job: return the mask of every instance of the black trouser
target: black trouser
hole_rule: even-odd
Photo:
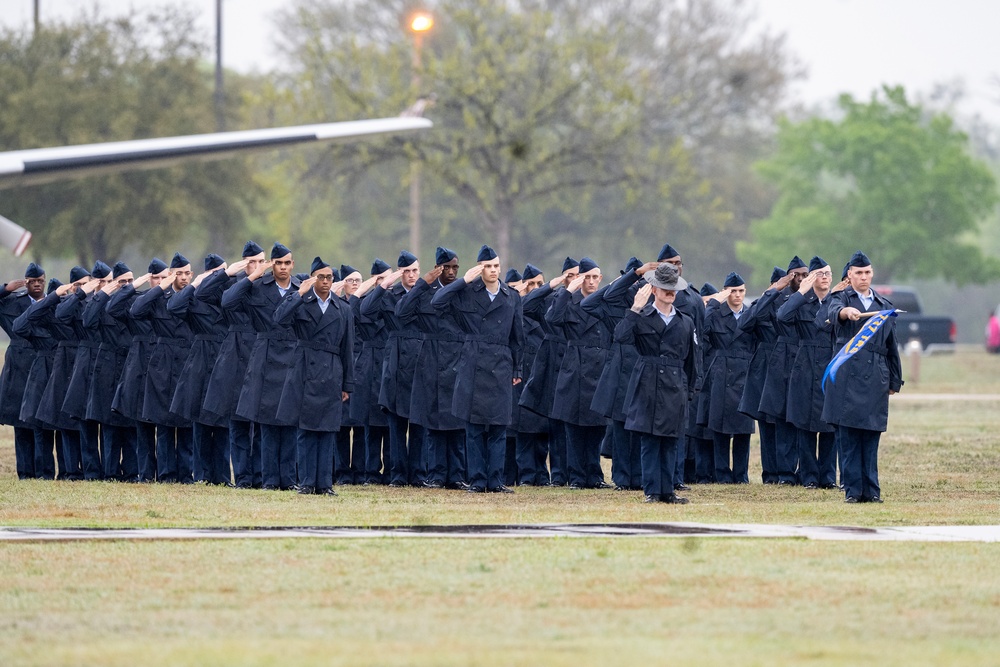
[[[775,423],[776,448],[776,471],[779,482],[795,484],[796,479],[795,472],[797,468],[798,460],[797,429],[791,424],[779,418]]]
[[[297,429],[296,440],[298,483],[300,491],[306,491],[311,490],[321,492],[331,489],[333,484],[334,455],[336,432],[314,431]]]
[[[194,482],[194,459],[193,436],[192,427],[174,427],[157,424],[156,429],[156,446],[157,478],[159,482],[171,483],[175,482],[190,484]]]
[[[419,478],[421,485],[425,476],[420,469],[422,465],[424,430],[421,426],[409,423],[407,418],[390,413],[388,417],[389,425],[389,484],[398,485],[416,484]]]
[[[546,465],[546,459],[548,439],[547,434],[518,432],[516,437],[518,477],[518,484],[540,486],[549,483],[549,477]]]
[[[605,426],[584,426],[566,423],[568,481],[570,485],[585,488],[594,488],[604,482],[603,472],[600,466],[600,445],[604,436]]]
[[[568,480],[567,461],[567,440],[565,423],[551,418],[550,423],[549,454],[549,462],[551,474],[551,484],[559,486],[566,485]]]
[[[775,484],[779,481],[777,471],[777,451],[775,427],[774,423],[769,422],[764,419],[759,419],[757,422],[759,427],[760,441],[760,452],[762,471],[762,482],[765,484]]]
[[[16,470],[18,478],[22,480],[35,478],[35,437],[32,429],[24,427],[14,427],[15,456],[16,464]]]
[[[229,430],[230,452],[234,476],[234,483],[239,488],[252,488],[261,486],[262,465],[260,427],[252,422],[231,419],[229,423]]]
[[[713,483],[717,481],[715,477],[715,456],[714,435],[710,438],[691,438],[691,447],[695,450],[696,466],[696,476],[695,481],[700,484],[707,483]]]
[[[32,429],[34,441],[34,470],[36,479],[55,479],[56,473],[56,456],[58,460],[60,477],[62,477],[64,470],[63,454],[61,444],[56,442],[56,431],[37,427]],[[55,450],[55,458],[53,453]]]
[[[729,434],[714,432],[713,435],[716,482],[725,484],[738,483],[748,483],[748,473],[750,441],[750,434]],[[730,440],[732,444],[732,466],[730,469]]]
[[[287,490],[294,488],[297,482],[296,461],[297,433],[298,429],[294,426],[282,426],[261,424],[262,482],[264,488]]]
[[[230,436],[228,428],[207,425],[195,422],[193,426],[193,437],[200,461],[201,479],[209,484],[221,485],[230,483]]]
[[[101,480],[104,476],[104,466],[101,459],[101,434],[99,422],[88,420],[82,420],[80,430],[81,464],[84,478],[89,481]]]
[[[363,458],[363,466],[361,483],[370,484],[386,484],[388,475],[383,473],[383,448],[388,452],[388,448],[390,440],[389,428],[385,426],[370,426],[365,426],[365,434]],[[388,473],[388,465],[386,465],[384,473]]]
[[[78,480],[83,479],[83,475],[81,465],[81,454],[80,431],[76,429],[59,429],[59,434],[63,456],[63,460],[59,462],[59,478],[66,480]]]
[[[156,480],[157,476],[156,445],[156,428],[154,424],[140,421],[136,425],[136,452],[139,480],[141,482],[152,482]]]
[[[427,482],[445,486],[455,486],[465,481],[465,430],[447,430],[425,429],[425,438],[427,461]]]
[[[644,494],[656,498],[674,495],[675,472],[677,451],[677,438],[651,435],[643,433],[640,437],[642,476]]]
[[[803,486],[810,485],[834,487],[836,479],[836,459],[835,432],[828,432],[818,433],[797,429],[798,457],[798,469],[797,473],[798,481]]]
[[[508,429],[506,434],[505,443],[504,482],[508,486],[513,486],[517,484],[518,468],[516,455],[517,449],[517,437],[515,432]]]
[[[362,482],[362,471],[364,459],[365,428],[361,426],[343,426],[336,434],[333,458],[335,484],[354,484]]]
[[[612,444],[612,480],[616,486],[625,489],[636,489],[642,487],[641,448],[640,437],[637,433],[626,430],[624,422],[613,420],[610,425]]]
[[[104,446],[104,478],[110,480],[116,480],[133,482],[138,480],[137,441],[136,427],[127,426],[113,426],[102,423],[102,429]]]
[[[469,423],[466,428],[467,474],[470,489],[479,491],[499,489],[503,484],[503,470],[505,454],[505,445],[506,425],[482,425]]]
[[[854,497],[865,502],[880,497],[877,462],[879,444],[881,432],[838,425],[837,437],[841,453],[841,477],[846,497]]]

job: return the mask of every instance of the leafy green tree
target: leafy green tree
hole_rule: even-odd
[[[745,23],[729,4],[713,0],[694,2],[644,0],[540,2],[536,1],[441,0],[430,3],[437,25],[424,42],[421,60],[412,68],[412,39],[404,24],[412,3],[403,0],[356,1],[302,0],[281,15],[278,33],[289,70],[267,101],[280,114],[322,120],[396,114],[422,93],[433,92],[438,100],[428,113],[436,129],[411,139],[359,144],[314,154],[298,173],[300,192],[308,179],[325,183],[337,224],[345,225],[345,206],[357,211],[368,173],[380,181],[381,215],[369,222],[397,230],[394,239],[405,239],[407,160],[418,159],[424,166],[424,224],[445,237],[496,242],[499,252],[539,260],[540,254],[592,252],[619,260],[669,240],[688,239],[690,255],[733,257],[731,226],[744,220],[729,206],[742,198],[740,186],[719,189],[713,181],[734,176],[725,157],[735,137],[749,137],[754,150],[787,78],[780,41],[747,39]]]
[[[751,225],[752,241],[738,245],[739,256],[755,268],[757,278],[764,278],[772,265],[795,254],[820,253],[837,268],[859,247],[871,255],[880,283],[900,279],[941,277],[958,283],[983,282],[1000,275],[1000,261],[984,256],[976,242],[979,222],[992,211],[998,200],[996,181],[987,166],[969,155],[967,138],[944,113],[929,115],[907,100],[903,89],[886,87],[867,102],[858,102],[848,95],[840,96],[841,119],[811,118],[798,123],[782,122],[779,133],[777,154],[759,165],[761,174],[777,186],[780,196],[770,216]]]
[[[0,35],[0,144],[7,149],[30,148],[210,132],[214,130],[211,74],[202,66],[206,48],[196,37],[193,14],[168,8],[107,19],[94,11],[66,24],[47,24],[35,35],[7,30]],[[73,257],[83,264],[97,258],[115,260],[129,247],[148,253],[161,253],[174,246],[192,254],[236,238],[259,192],[242,160],[232,160],[77,180],[0,192],[2,213],[29,228],[34,233],[33,250],[36,256]],[[236,121],[234,105],[229,114]]]

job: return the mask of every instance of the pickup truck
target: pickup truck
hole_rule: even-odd
[[[887,285],[877,286],[873,288],[880,294],[888,298],[897,309],[907,312],[897,314],[896,335],[901,348],[914,339],[919,341],[924,355],[942,352],[954,352],[957,329],[955,321],[951,317],[924,315],[918,293],[912,287]]]

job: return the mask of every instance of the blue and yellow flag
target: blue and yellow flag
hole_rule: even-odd
[[[837,353],[828,365],[821,380],[821,387],[824,393],[827,379],[832,383],[835,379],[837,370],[853,355],[862,349],[875,335],[890,317],[896,317],[896,309],[881,311],[871,317],[858,333]]]

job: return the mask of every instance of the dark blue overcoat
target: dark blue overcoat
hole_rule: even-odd
[[[548,433],[550,428],[549,418],[520,405],[520,400],[526,383],[522,381],[514,386],[514,395],[512,407],[512,423],[508,433]],[[522,357],[522,369],[530,370],[533,366],[537,354],[544,340],[545,335],[542,326],[532,318],[522,317],[524,341]]]
[[[98,291],[87,301],[83,313],[83,325],[97,334],[101,340],[93,365],[86,405],[86,418],[105,424],[115,426],[132,426],[135,422],[112,410],[114,394],[123,374],[125,365],[133,340],[133,336],[126,323],[111,316],[106,310],[111,297],[102,291]]]
[[[148,370],[146,376],[144,398],[141,415],[143,420],[168,427],[190,427],[191,421],[169,411],[170,404],[194,338],[194,334],[186,321],[173,315],[167,308],[167,302],[176,295],[172,284],[164,288],[158,285],[137,296],[131,307],[131,315],[137,319],[149,321],[156,338],[150,357]]]
[[[235,414],[237,405],[251,354],[257,337],[257,333],[247,312],[238,307],[223,308],[222,312],[227,328],[216,359],[211,365],[202,407],[205,415],[229,420],[246,421]],[[236,276],[229,276],[222,270],[205,278],[198,288],[201,298],[208,300],[217,298],[221,307],[223,293],[247,274],[241,273]]]
[[[384,427],[388,425],[386,414],[378,407],[378,402],[385,348],[388,337],[388,331],[381,317],[374,319],[364,316],[361,312],[362,299],[352,296],[349,302],[355,317],[356,347],[355,389],[349,402],[349,407],[351,419],[366,426]]]
[[[545,315],[557,293],[564,291],[562,287],[553,290],[547,283],[527,295],[522,301],[523,319],[535,321],[541,328],[543,336],[531,366],[524,365],[524,385],[519,400],[519,405],[535,413],[545,417],[551,417],[556,385],[560,366],[566,349],[566,342],[560,331],[545,321]]]
[[[403,323],[396,314],[396,306],[406,291],[399,283],[386,290],[380,284],[363,298],[360,306],[361,312],[368,319],[382,322],[388,331],[380,380],[378,405],[389,412],[403,418],[409,418],[412,399],[413,382],[417,359],[422,345],[422,336],[415,322]]]
[[[58,342],[52,362],[51,372],[41,395],[35,414],[36,419],[48,428],[68,430],[78,429],[80,424],[79,420],[72,418],[62,410],[62,404],[73,372],[79,340],[72,324],[56,316],[56,311],[63,302],[77,298],[72,293],[60,298],[55,291],[26,311],[24,315],[30,319],[39,316],[43,324],[48,327],[53,336]],[[38,310],[34,311],[35,306],[39,306]]]
[[[78,290],[62,301],[56,310],[56,317],[72,326],[78,341],[73,369],[67,386],[61,409],[72,418],[80,420],[86,419],[87,401],[90,393],[91,383],[94,367],[97,362],[101,338],[100,332],[97,328],[86,327],[83,320],[84,311],[94,298],[94,294],[88,295]]]
[[[303,297],[296,291],[290,292],[276,309],[275,324],[291,328],[298,341],[294,354],[294,361],[285,381],[279,402],[278,417],[281,421],[291,423],[305,431],[336,432],[341,428],[344,414],[342,392],[352,393],[354,388],[353,314],[349,304],[333,294],[325,313],[321,309],[315,292],[311,290]]]
[[[822,305],[814,290],[809,290],[806,296],[796,291],[776,312],[777,320],[796,328],[798,340],[798,350],[792,365],[788,387],[786,420],[801,430],[817,433],[834,431],[833,427],[822,420],[824,397],[821,387],[821,379],[833,353],[830,332],[819,328],[814,321]]]
[[[482,425],[510,425],[512,417],[513,380],[521,377],[521,357],[523,345],[522,311],[520,295],[505,284],[499,283],[497,295],[492,300],[481,277],[468,284],[461,278],[438,290],[432,299],[432,305],[456,321],[465,335],[457,370],[452,413],[467,423]]]
[[[654,305],[645,305],[638,314],[630,310],[616,328],[615,341],[636,346],[639,357],[630,377],[625,403],[625,428],[632,431],[666,437],[678,437],[685,434],[687,405],[698,391],[698,353],[695,343],[694,322],[684,314],[677,311],[669,324],[665,324]]]
[[[838,370],[835,382],[827,382],[822,419],[830,424],[874,431],[885,431],[887,427],[889,390],[899,391],[902,385],[901,366],[895,329],[896,318],[890,318],[861,350],[849,358]],[[840,350],[869,321],[865,319],[856,321],[840,320],[838,316],[841,309],[851,306],[863,312],[891,309],[892,303],[872,290],[875,301],[866,309],[854,289],[849,288],[833,294],[826,309],[822,308],[817,312],[816,325],[834,332],[836,350]]]
[[[776,312],[786,302],[793,292],[790,287],[786,287],[772,297],[772,322],[777,335],[774,346],[768,357],[758,410],[768,422],[786,421],[788,383],[797,350],[798,336],[794,326],[777,321]],[[769,290],[765,294],[766,298],[773,290]]]
[[[464,340],[464,336],[453,319],[432,306],[431,301],[434,295],[442,286],[439,280],[430,285],[422,279],[418,279],[413,288],[400,299],[396,306],[396,315],[404,326],[415,325],[422,334],[422,342],[415,364],[409,418],[411,422],[435,430],[453,430],[464,429],[464,422],[451,413],[456,380],[456,371]]]
[[[147,421],[142,418],[142,409],[144,404],[146,379],[155,339],[151,322],[145,319],[134,318],[131,314],[131,306],[139,295],[131,284],[127,284],[112,295],[106,307],[107,314],[128,328],[132,335],[132,343],[129,349],[119,382],[112,400],[112,409],[127,418],[138,421]]]
[[[228,427],[229,418],[204,410],[203,406],[210,376],[228,329],[221,307],[221,291],[202,293],[204,281],[196,288],[190,284],[178,292],[167,302],[168,311],[175,317],[186,321],[194,334],[194,339],[180,374],[170,405],[170,411],[185,420],[216,427]],[[215,272],[225,274],[224,269]]]
[[[246,277],[239,279],[223,293],[222,306],[224,310],[239,309],[247,315],[257,335],[247,366],[236,409],[236,415],[246,420],[269,425],[294,425],[278,416],[278,409],[280,396],[285,380],[294,360],[297,341],[292,330],[274,323],[274,313],[283,298],[272,274],[269,273],[252,282]],[[300,283],[293,276],[288,293],[297,291]]]
[[[698,422],[712,431],[724,434],[748,434],[754,432],[754,421],[737,410],[743,393],[754,345],[753,333],[739,328],[737,319],[728,304],[717,302],[707,309],[703,335],[703,345],[705,361],[704,382],[699,398]],[[740,318],[747,316],[745,308]]]
[[[48,325],[59,299],[53,292],[42,299],[29,305],[27,309],[14,319],[12,328],[14,333],[31,344],[36,353],[36,357],[29,371],[18,418],[22,423],[32,427],[43,426],[36,417],[37,409],[51,373],[53,362],[58,344],[58,340],[53,334]]]
[[[33,301],[26,291],[8,292],[5,285],[0,288],[0,326],[10,339],[5,355],[3,368],[0,372],[0,423],[18,427],[28,426],[20,418],[21,407],[31,368],[35,361],[37,353],[31,342],[13,331],[13,321],[26,310]]]
[[[567,347],[559,369],[551,417],[567,423],[584,426],[602,426],[608,422],[605,416],[591,409],[598,382],[606,363],[613,333],[600,319],[589,314],[580,306],[584,296],[578,291],[573,293],[563,290],[558,293],[546,315],[547,322],[555,328],[561,330],[567,342]]]
[[[638,357],[638,353],[633,346],[614,341],[598,382],[591,409],[600,414],[619,422],[625,422],[624,401],[630,376]],[[634,294],[626,285],[624,289],[618,287],[620,279],[594,292],[582,301],[581,306],[588,313],[602,320],[608,330],[613,332],[621,320],[631,307]]]
[[[754,337],[754,350],[750,363],[742,397],[738,407],[740,412],[758,421],[764,419],[760,409],[760,402],[770,356],[777,340],[777,333],[774,326],[775,302],[778,292],[774,290],[769,290],[752,303],[745,314],[739,319],[739,327],[743,330],[751,332]]]

